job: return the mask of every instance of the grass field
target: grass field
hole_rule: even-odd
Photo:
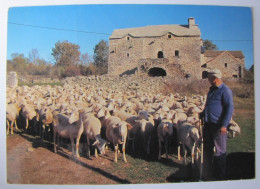
[[[238,123],[241,128],[241,134],[234,138],[229,139],[227,145],[227,150],[229,153],[232,152],[254,152],[255,150],[255,102],[254,98],[241,98],[235,97],[234,100],[235,109],[233,119]]]

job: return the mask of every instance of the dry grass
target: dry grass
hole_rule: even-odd
[[[202,79],[204,80],[198,80],[190,81],[186,80],[180,81],[182,80],[174,81],[174,80],[169,83],[168,82],[162,92],[164,94],[175,93],[179,93],[180,95],[191,96],[195,94],[196,95],[206,95],[209,89],[210,85],[207,79]],[[234,80],[230,79],[232,80],[223,80],[224,83],[228,86],[229,86],[233,93],[234,98],[235,97],[244,98],[253,98],[254,96],[254,83],[248,83],[241,80]]]

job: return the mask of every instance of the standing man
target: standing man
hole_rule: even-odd
[[[208,72],[208,81],[210,82],[211,86],[208,93],[207,98],[206,104],[204,110],[199,115],[205,119],[205,124],[203,128],[204,154],[204,164],[203,177],[205,178],[212,179],[212,176],[218,180],[226,179],[226,152],[227,132],[227,128],[231,119],[233,113],[234,107],[233,102],[232,91],[222,82],[221,77],[222,75],[219,69],[213,69]],[[214,145],[216,150],[215,157],[214,156]]]

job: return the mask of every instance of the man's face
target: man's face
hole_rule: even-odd
[[[210,74],[208,76],[208,80],[212,86],[216,86],[216,79],[218,79],[214,76]]]

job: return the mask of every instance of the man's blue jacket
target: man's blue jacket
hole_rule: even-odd
[[[227,128],[231,119],[234,109],[233,99],[232,92],[223,82],[219,87],[213,86],[211,86],[207,96],[206,104],[203,113],[205,117],[205,122],[207,122],[217,124],[221,127],[223,126]]]

